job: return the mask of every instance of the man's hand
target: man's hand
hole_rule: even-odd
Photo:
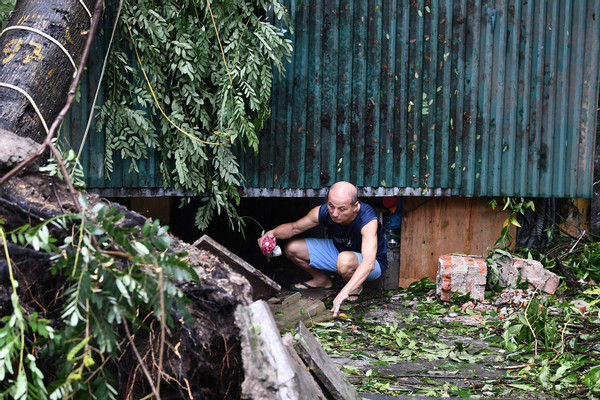
[[[334,318],[338,316],[341,304],[347,299],[348,299],[349,295],[343,290],[338,293],[338,295],[334,298],[333,302],[333,306],[331,310],[332,313]]]
[[[274,232],[274,230],[269,230],[262,236],[257,239],[257,242],[259,247],[262,251],[262,246],[265,235],[267,237],[275,237]]]
[[[333,300],[333,306],[331,310],[334,318],[338,316],[341,305],[344,301],[350,301],[351,303],[355,303],[359,300],[361,295],[363,291],[362,284],[361,286],[348,288],[348,286],[344,287]],[[356,301],[349,298],[351,297],[356,297]],[[355,293],[347,293],[350,291]]]

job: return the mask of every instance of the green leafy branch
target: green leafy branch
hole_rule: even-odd
[[[33,398],[46,398],[47,392],[43,381],[44,375],[37,366],[34,346],[26,346],[26,334],[37,335],[44,339],[52,339],[54,330],[48,325],[49,321],[38,317],[37,313],[25,316],[26,312],[20,303],[17,292],[18,284],[14,276],[13,269],[8,250],[6,236],[0,219],[0,234],[6,259],[12,291],[10,298],[13,310],[12,315],[2,317],[3,325],[0,329],[0,381],[2,385],[0,389],[0,398],[24,399]]]
[[[119,40],[112,53],[107,73],[105,103],[99,108],[97,128],[106,132],[105,173],[109,178],[120,159],[129,163],[129,172],[139,172],[138,163],[154,151],[160,152],[160,171],[164,185],[201,197],[203,203],[197,212],[195,221],[198,228],[205,229],[215,214],[227,214],[231,228],[241,229],[242,225],[235,209],[240,199],[238,191],[244,180],[233,150],[234,145],[251,148],[256,154],[259,145],[257,134],[270,114],[270,98],[274,72],[282,74],[284,70],[283,60],[291,56],[291,41],[285,38],[281,30],[265,20],[264,14],[272,12],[277,20],[289,25],[289,15],[279,2],[270,3],[260,0],[210,1],[210,7],[198,0],[158,3],[149,0],[135,1],[125,0]],[[140,55],[141,65],[132,61],[132,45]],[[143,76],[143,68],[157,97],[155,101]],[[224,145],[210,145],[205,142],[223,142],[224,136],[231,143]],[[181,134],[180,129],[203,141],[199,142]],[[124,21],[128,22],[135,40],[133,44]],[[211,19],[211,9],[215,20],[216,30]]]
[[[521,226],[517,219],[518,214],[524,215],[526,209],[530,208],[531,210],[535,212],[535,206],[533,201],[523,198],[503,197],[503,203],[504,201],[503,209],[506,213],[507,217],[504,222],[500,236],[497,240],[494,245],[499,247],[503,250],[509,250],[509,248],[512,244],[512,237],[510,230],[511,225],[520,228]],[[493,199],[488,202],[488,206],[491,206],[494,211],[498,204],[497,199]]]
[[[191,321],[185,306],[189,302],[179,287],[179,282],[198,281],[197,273],[184,261],[185,253],[168,252],[171,241],[166,227],[161,227],[158,221],[147,220],[141,229],[125,227],[124,214],[116,208],[100,203],[91,208],[82,197],[82,213],[65,215],[45,221],[36,227],[24,226],[7,233],[0,227],[0,233],[11,273],[13,314],[3,318],[4,324],[0,330],[0,390],[4,397],[35,399],[92,398],[100,399],[115,398],[116,392],[104,367],[108,361],[121,355],[123,338],[120,326],[132,325],[135,334],[141,329],[148,329],[149,321],[159,321],[161,328],[161,350],[164,346],[164,330],[166,325],[174,327],[173,312]],[[6,236],[15,243],[51,253],[52,273],[64,275],[67,287],[57,296],[64,301],[59,319],[50,328],[48,320],[39,318],[36,313],[26,314],[20,305],[17,290],[18,285],[12,274]],[[52,359],[58,367],[54,377],[47,379],[37,367],[36,362],[40,357]],[[174,311],[167,312],[165,305],[165,296],[173,300]],[[153,387],[161,387],[158,381]]]

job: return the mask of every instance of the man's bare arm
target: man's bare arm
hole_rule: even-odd
[[[362,237],[361,253],[362,257],[362,261],[356,269],[352,277],[341,290],[334,300],[332,311],[335,317],[337,316],[341,303],[347,299],[350,294],[354,294],[363,284],[369,275],[374,270],[378,245],[377,236],[378,220],[372,220],[363,227],[361,231]]]
[[[309,211],[304,217],[296,221],[282,224],[266,232],[265,235],[269,237],[274,237],[278,239],[288,239],[301,233],[318,225],[319,223],[318,217],[320,205]],[[262,236],[259,240],[259,245],[261,244]]]

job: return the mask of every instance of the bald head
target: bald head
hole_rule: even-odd
[[[358,192],[356,186],[348,182],[340,181],[333,184],[330,189],[328,196],[328,198],[332,198],[341,199],[347,200],[349,205],[355,204],[358,200]]]
[[[343,225],[346,225],[353,221],[360,209],[360,204],[357,197],[357,188],[353,185],[344,181],[333,184],[329,191],[327,205],[329,214],[333,222]]]

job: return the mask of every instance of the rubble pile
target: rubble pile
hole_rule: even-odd
[[[439,256],[438,270],[436,281],[436,295],[443,301],[449,301],[455,293],[461,296],[469,294],[473,300],[484,300],[489,271],[486,261],[481,257],[451,254]],[[551,294],[555,292],[559,283],[559,276],[545,269],[539,261],[505,257],[495,262],[499,274],[498,285],[502,288],[514,288],[520,282],[528,282],[530,287]]]
[[[453,312],[449,312],[446,316],[442,317],[442,321],[447,322],[458,322],[465,325],[476,326],[482,324],[482,317],[485,316],[487,320],[502,320],[506,319],[514,312],[520,309],[525,308],[531,299],[538,291],[534,289],[516,289],[509,288],[502,290],[496,297],[475,301],[469,301],[461,305],[461,313]],[[433,292],[429,296],[436,296]]]

